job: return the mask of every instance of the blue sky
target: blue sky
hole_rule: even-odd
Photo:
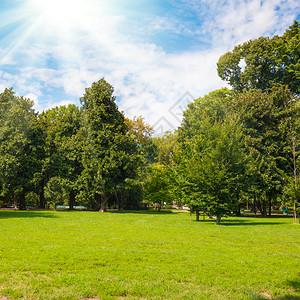
[[[220,55],[230,50],[237,44],[262,36],[282,35],[295,19],[299,20],[300,5],[298,0],[267,0],[263,1],[251,0],[231,0],[227,1],[195,0],[168,1],[148,0],[134,0],[128,1],[112,0],[0,0],[0,92],[6,87],[13,87],[17,94],[25,96],[35,101],[35,108],[39,111],[56,106],[71,103],[79,104],[79,100],[87,86],[103,77],[114,86],[119,108],[124,111],[128,117],[143,115],[148,123],[152,124],[157,131],[175,128],[180,124],[180,113],[188,101],[227,85],[217,77],[216,63]]]

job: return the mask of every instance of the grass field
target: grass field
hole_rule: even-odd
[[[300,225],[292,225],[292,218],[275,217],[263,219],[247,217],[226,219],[221,226],[214,225],[214,221],[190,222],[188,213],[123,212],[119,213],[27,211],[0,211],[0,294],[10,299],[20,298],[27,299],[192,299],[300,299]]]

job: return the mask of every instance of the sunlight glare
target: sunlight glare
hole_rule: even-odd
[[[77,0],[30,0],[30,5],[37,13],[41,14],[44,22],[59,26],[64,23],[73,22],[77,21],[83,17],[85,17],[92,12],[92,8],[89,1]]]

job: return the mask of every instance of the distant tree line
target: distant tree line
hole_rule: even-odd
[[[300,132],[300,56],[299,52],[300,44],[299,22],[295,22],[282,36],[276,36],[271,39],[262,37],[237,46],[231,51],[221,56],[217,64],[218,74],[232,86],[232,90],[225,88],[214,91],[194,101],[186,108],[181,126],[174,132],[167,132],[161,137],[152,137],[153,130],[141,116],[130,120],[117,108],[112,86],[102,79],[88,87],[80,100],[81,106],[72,105],[53,108],[41,113],[34,113],[32,101],[15,95],[12,89],[6,89],[0,96],[0,184],[2,204],[8,202],[23,210],[29,205],[41,208],[54,207],[58,204],[68,205],[71,210],[75,205],[83,205],[91,209],[104,211],[108,208],[135,209],[142,201],[154,204],[159,210],[164,204],[171,205],[174,201],[178,205],[187,204],[199,219],[200,211],[208,216],[215,216],[218,225],[222,217],[235,213],[239,215],[241,210],[251,206],[253,213],[260,211],[263,216],[271,213],[272,207],[290,208],[294,214],[294,223],[299,212],[300,192],[299,172]]]

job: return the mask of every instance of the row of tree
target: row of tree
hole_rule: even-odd
[[[200,211],[217,218],[217,223],[220,223],[221,218],[234,212],[238,214],[251,203],[254,213],[259,209],[263,216],[271,213],[272,206],[283,207],[293,209],[295,222],[300,199],[299,169],[300,165],[299,153],[300,149],[300,84],[300,39],[299,22],[295,22],[281,37],[277,36],[271,39],[262,37],[256,40],[237,46],[233,50],[221,56],[217,64],[219,76],[232,86],[232,90],[225,88],[214,91],[190,104],[186,111],[180,128],[174,134],[168,133],[163,137],[166,145],[170,145],[170,139],[173,146],[167,150],[161,166],[153,166],[145,182],[146,198],[152,200],[154,194],[156,199],[175,199],[188,204],[191,209],[196,212],[198,220]],[[160,195],[159,190],[166,190],[164,196]]]
[[[190,104],[185,112],[181,126],[174,132],[169,132],[161,137],[152,137],[152,128],[140,117],[129,120],[117,108],[112,86],[102,79],[85,90],[80,107],[73,105],[57,107],[38,114],[33,111],[33,101],[15,95],[12,89],[6,89],[0,96],[0,184],[2,204],[13,203],[16,208],[24,209],[29,205],[43,207],[68,204],[71,210],[75,205],[83,205],[89,208],[104,211],[109,207],[119,208],[135,208],[143,200],[161,207],[163,203],[186,203],[196,214],[198,220],[200,211],[210,216],[216,216],[219,224],[222,217],[234,212],[238,214],[245,205],[251,203],[255,213],[258,208],[263,215],[267,215],[267,209],[279,203],[293,209],[295,221],[300,196],[299,183],[300,100],[299,95],[300,68],[299,59],[300,24],[295,21],[282,37],[260,38],[238,46],[221,57],[218,64],[218,74],[232,86],[232,90],[225,88],[214,91]]]
[[[123,114],[118,110],[113,93],[113,87],[102,79],[85,90],[84,96],[80,99],[82,104],[80,108],[74,105],[56,107],[40,114],[34,113],[32,101],[15,95],[12,89],[6,89],[0,96],[0,183],[2,204],[13,204],[15,208],[24,209],[29,205],[36,206],[40,208],[55,204],[68,205],[71,209],[76,205],[85,205],[90,208],[104,210],[109,206],[124,207],[135,207],[140,199],[134,194],[139,193],[134,183],[137,176],[138,169],[142,163],[142,159],[135,136],[130,133]]]

